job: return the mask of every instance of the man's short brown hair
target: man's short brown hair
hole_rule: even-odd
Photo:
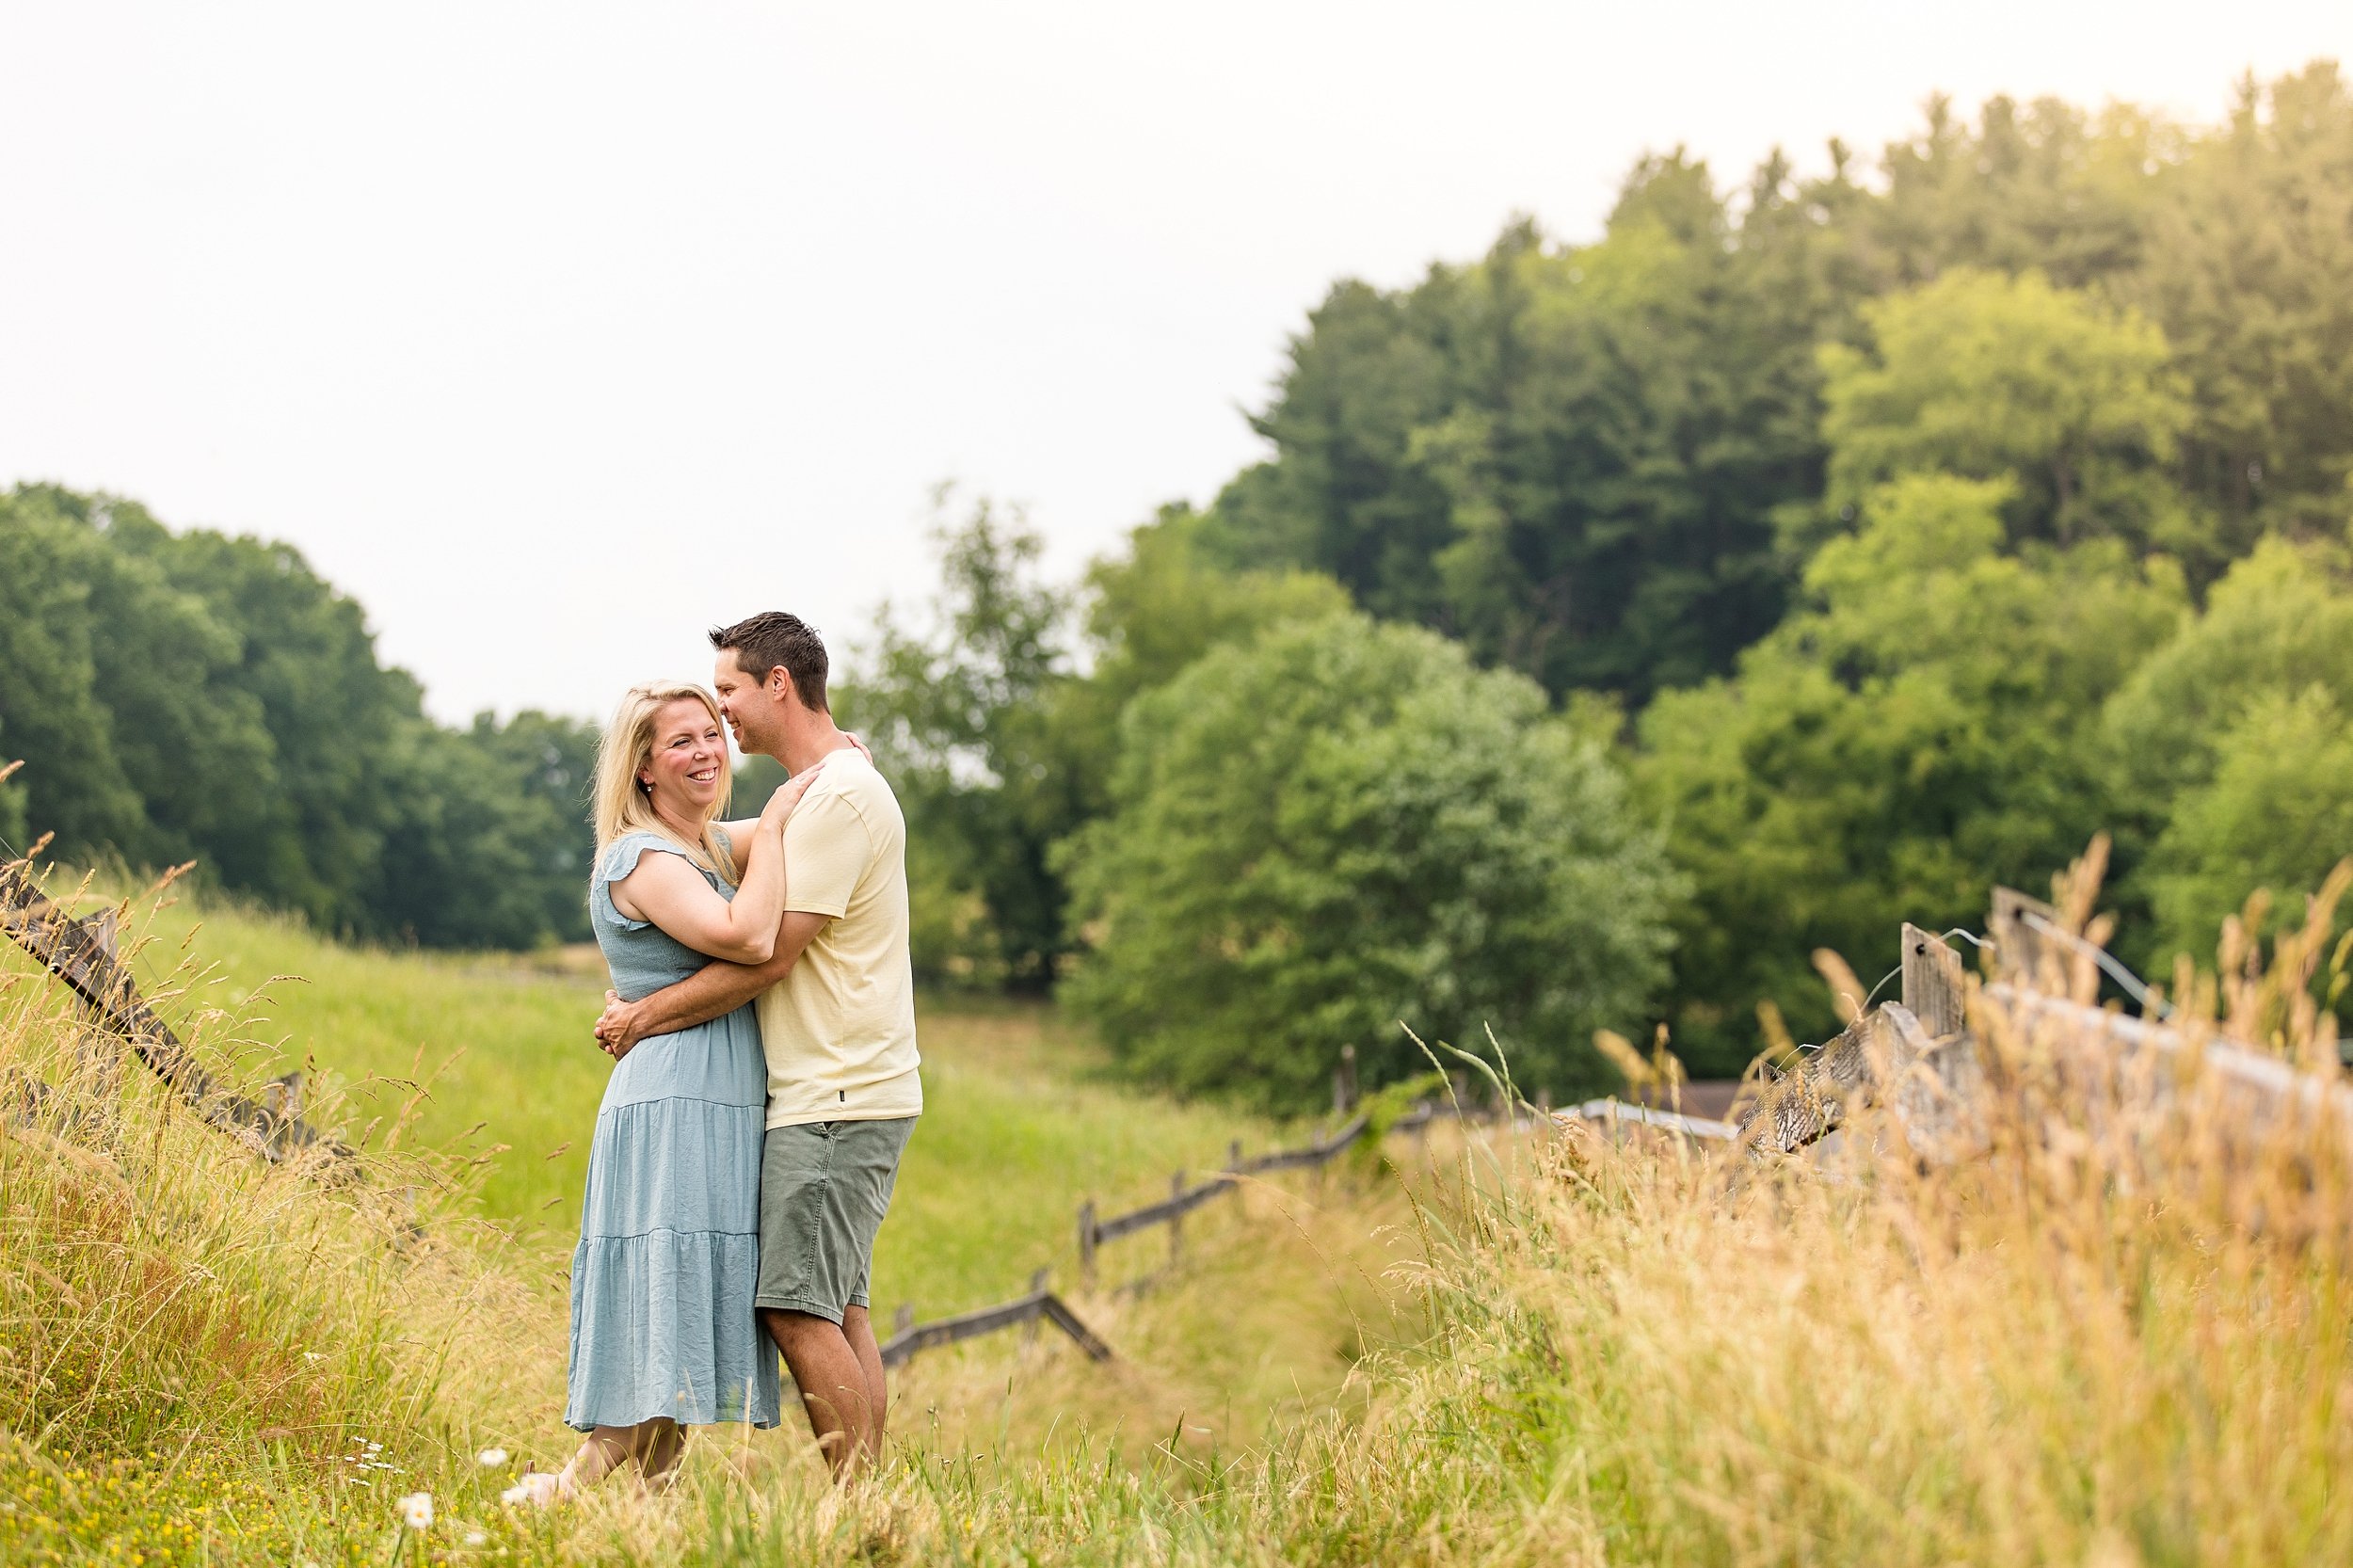
[[[803,706],[814,711],[825,711],[828,658],[821,637],[804,621],[788,612],[762,612],[728,626],[713,628],[708,632],[714,649],[732,652],[742,672],[764,684],[769,673],[779,665],[788,671]]]

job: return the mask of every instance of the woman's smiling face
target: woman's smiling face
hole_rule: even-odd
[[[726,729],[702,702],[681,697],[665,704],[655,716],[651,754],[637,775],[641,782],[649,785],[656,807],[693,820],[706,815],[728,785],[728,758]]]

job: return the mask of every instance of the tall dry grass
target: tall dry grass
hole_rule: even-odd
[[[641,1560],[1241,1563],[2297,1563],[2353,1561],[2353,1348],[2345,1269],[2353,1207],[2345,1123],[2334,1109],[2281,1116],[2251,1136],[2241,1108],[2195,1076],[2123,1083],[2105,1105],[2086,1103],[2075,1040],[2020,1027],[1977,993],[1972,1014],[1996,1083],[1976,1158],[1939,1167],[1915,1160],[1894,1122],[1859,1118],[1832,1158],[1749,1167],[1661,1144],[1617,1146],[1581,1130],[1465,1167],[1444,1192],[1420,1194],[1433,1258],[1417,1280],[1437,1328],[1428,1344],[1367,1366],[1361,1411],[1312,1420],[1249,1454],[1072,1455],[1057,1467],[962,1464],[924,1454],[839,1508],[799,1500],[753,1512],[714,1496],[692,1518],[616,1530],[607,1547]]]
[[[472,1462],[477,1444],[519,1447],[515,1415],[560,1407],[559,1282],[468,1218],[472,1173],[462,1163],[400,1145],[404,1118],[368,1119],[357,1173],[341,1170],[320,1150],[277,1165],[260,1161],[88,1029],[62,990],[13,961],[0,972],[0,1560],[380,1560],[401,1493],[434,1489],[515,1541],[491,1499],[506,1479]],[[221,1010],[174,1005],[199,972],[184,967],[163,990],[200,1057],[233,1079],[240,1019]],[[313,1110],[331,1123],[347,1119],[331,1101]]]

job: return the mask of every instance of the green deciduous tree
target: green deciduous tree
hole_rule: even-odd
[[[281,543],[199,529],[173,535],[141,513],[119,508],[111,535],[123,552],[154,562],[175,584],[199,598],[242,638],[235,681],[259,703],[273,745],[276,789],[257,793],[239,805],[257,829],[251,851],[215,868],[232,884],[303,912],[327,930],[397,936],[404,924],[389,920],[376,899],[386,837],[403,806],[396,796],[397,768],[411,729],[424,723],[421,688],[407,672],[379,664],[361,606],[312,570],[299,552]]]
[[[911,892],[924,909],[918,942],[922,968],[1036,991],[1049,986],[1064,946],[1062,883],[1047,862],[1049,845],[1069,825],[1068,779],[1051,765],[1046,715],[1055,687],[1067,679],[1067,592],[1043,582],[1037,570],[1045,541],[1023,519],[983,497],[961,523],[940,528],[941,584],[929,633],[910,629],[886,609],[878,619],[876,640],[836,704],[843,724],[862,732],[889,776],[909,820]]]
[[[2326,62],[2245,91],[2227,125],[2199,128],[2135,108],[1991,98],[1973,120],[1935,99],[1919,131],[1884,148],[1874,183],[1835,141],[1828,176],[1800,180],[1776,152],[1729,200],[1681,153],[1638,163],[1598,244],[1555,245],[1516,222],[1477,264],[1441,265],[1401,291],[1342,281],[1311,315],[1258,425],[1274,453],[1229,484],[1211,513],[1216,549],[1239,563],[1293,563],[1333,574],[1373,614],[1435,627],[1561,692],[1593,687],[1631,699],[1721,671],[1780,616],[1802,560],[1871,486],[1907,471],[2015,478],[2009,520],[2017,539],[2109,534],[2176,557],[2201,585],[2271,526],[2333,532],[2353,507],[2353,92]],[[1847,464],[1825,491],[1818,345],[1843,392],[1831,413]]]
[[[109,565],[104,543],[45,491],[23,489],[0,500],[0,743],[30,765],[15,783],[23,815],[70,849],[137,841],[149,833],[144,806],[124,773],[113,744],[112,716],[98,692],[96,632],[88,608],[94,584]]]
[[[2113,311],[2089,296],[2055,288],[2036,272],[2015,277],[1963,269],[1863,307],[1869,347],[1824,344],[1824,433],[1832,448],[1827,502],[1849,509],[1871,487],[1909,472],[2013,479],[2012,533],[2020,538],[2069,539],[2105,534],[2175,550],[2201,544],[2166,472],[2191,415],[2185,380],[2171,369],[2163,333],[2137,313]]]
[[[2225,126],[2190,139],[2185,158],[2157,174],[2144,264],[2119,281],[2118,290],[2163,324],[2194,393],[2195,421],[2186,434],[2184,472],[2196,495],[2220,514],[2234,548],[2246,549],[2265,527],[2336,531],[2353,510],[2346,481],[2353,472],[2353,90],[2335,63],[2318,62],[2263,86],[2249,78]]]
[[[1291,1110],[1314,1103],[1344,1042],[1376,1080],[1422,1070],[1423,1060],[1396,1026],[1472,1044],[1492,1025],[1524,1083],[1565,1092],[1601,1081],[1590,1032],[1637,1023],[1661,969],[1673,881],[1655,841],[1636,824],[1599,745],[1547,712],[1542,690],[1515,674],[1477,671],[1460,648],[1430,633],[1346,615],[1273,630],[1252,644],[1220,648],[1129,709],[1112,815],[1087,827],[1065,851],[1081,920],[1096,945],[1064,991],[1134,1072],[1191,1090],[1235,1093]]]
[[[2217,740],[2213,776],[2177,799],[2144,872],[2157,923],[2148,957],[2164,974],[2166,955],[2184,952],[2209,963],[2223,923],[2257,888],[2272,893],[2272,911],[2291,923],[2301,923],[2305,897],[2314,892],[2332,867],[2353,852],[2353,722],[2328,687],[2316,683],[2292,695],[2265,694]]]
[[[888,608],[836,705],[844,722],[866,732],[909,814],[916,962],[925,976],[1040,991],[1051,984],[1070,949],[1066,888],[1051,846],[1106,809],[1122,714],[1137,696],[1168,681],[1213,647],[1248,638],[1269,625],[1344,612],[1347,597],[1331,580],[1294,570],[1230,570],[1200,545],[1204,520],[1180,505],[1131,532],[1127,552],[1096,561],[1078,595],[1043,584],[1037,571],[1045,542],[1017,517],[981,500],[960,523],[940,531],[941,584],[929,636],[905,627]],[[1073,638],[1072,612],[1083,599],[1082,641]],[[741,784],[757,789],[768,776],[747,772]]]
[[[1291,568],[1229,569],[1204,539],[1210,520],[1178,504],[1128,534],[1126,552],[1104,556],[1091,566],[1083,587],[1087,674],[1056,686],[1048,727],[1057,765],[1071,780],[1074,811],[1064,832],[1110,808],[1110,781],[1119,749],[1121,717],[1138,696],[1165,685],[1214,648],[1250,641],[1270,627],[1315,620],[1349,610],[1348,594],[1328,576]]]
[[[35,485],[0,498],[0,746],[31,764],[0,800],[0,828],[56,832],[59,853],[150,865],[193,859],[216,883],[299,912],[331,932],[442,945],[515,946],[582,934],[586,830],[581,792],[594,738],[588,727],[533,713],[453,733],[427,721],[414,680],[379,664],[360,607],[315,574],[291,547],[201,530],[172,534],[135,503]]]
[[[2353,576],[2342,547],[2270,539],[2216,584],[2204,611],[2141,664],[2105,705],[2100,721],[2124,880],[2119,890],[2126,912],[2156,919],[2127,933],[2126,954],[2162,975],[2178,951],[2211,955],[2220,920],[2257,886],[2268,886],[2287,908],[2353,845],[2328,797],[2353,798],[2353,776],[2337,770],[2347,713],[2353,713]]]
[[[2138,563],[2114,539],[2005,553],[2008,482],[1912,474],[1867,495],[1858,533],[1825,544],[1806,571],[1807,605],[1742,658],[1737,677],[1662,696],[1641,717],[1640,777],[1647,800],[1670,821],[1673,853],[1696,890],[1682,918],[1674,995],[1683,1047],[1707,1070],[1737,1070],[1754,1048],[1753,1007],[1769,998],[1816,1039],[1832,1027],[1829,1000],[1808,972],[1812,949],[1831,946],[1865,971],[1889,957],[1897,921],[1974,922],[1992,880],[2032,885],[2106,824],[2092,733],[2101,703],[2182,620],[2187,597],[2180,573],[2165,562]]]
[[[1853,195],[1843,178],[1800,185],[1778,160],[1761,170],[1737,220],[1699,163],[1679,155],[1647,160],[1630,176],[1601,243],[1551,247],[1529,224],[1514,225],[1477,264],[1434,267],[1420,285],[1394,294],[1344,282],[1312,314],[1273,403],[1256,423],[1277,456],[1241,476],[1217,502],[1210,536],[1234,561],[1303,565],[1333,575],[1376,615],[1425,623],[1465,641],[1481,660],[1525,670],[1555,692],[1584,686],[1634,696],[1718,671],[1781,614],[1788,580],[1773,551],[1772,508],[1819,489],[1814,344],[1845,309],[1838,252],[1820,242],[1833,213]]]

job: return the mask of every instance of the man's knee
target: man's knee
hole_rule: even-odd
[[[843,1329],[823,1315],[793,1309],[762,1307],[760,1314],[772,1338],[789,1352],[794,1344],[822,1344],[841,1339]]]

